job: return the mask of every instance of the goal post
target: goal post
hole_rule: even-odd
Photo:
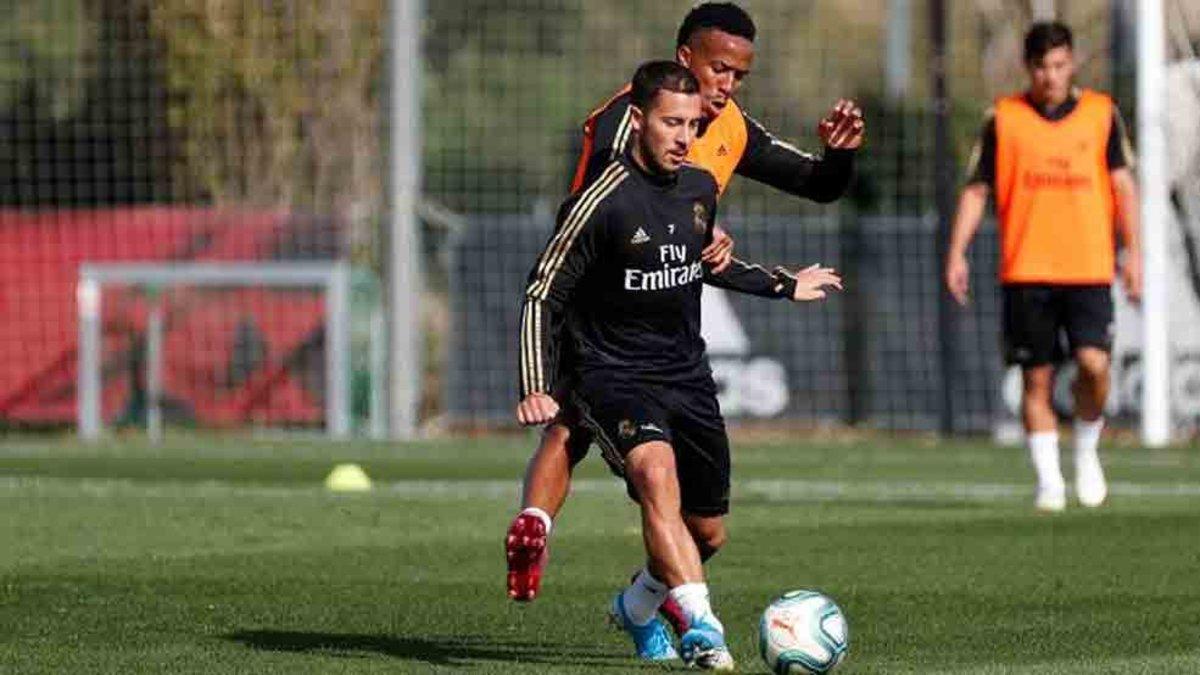
[[[1166,65],[1165,25],[1162,0],[1139,0],[1137,52],[1138,138],[1140,146],[1139,173],[1144,281],[1142,304],[1142,337],[1143,367],[1141,441],[1148,447],[1161,447],[1170,442],[1172,429],[1170,393],[1169,286],[1168,278],[1169,256],[1167,233],[1169,211],[1169,192],[1167,166],[1166,110],[1167,94],[1164,84]]]
[[[124,263],[86,264],[80,265],[77,292],[78,337],[77,408],[78,432],[81,438],[91,440],[103,435],[104,356],[103,341],[105,290],[116,287],[137,289],[151,298],[147,312],[145,363],[148,420],[152,434],[161,429],[162,377],[166,346],[163,335],[163,302],[157,296],[173,294],[181,289],[209,290],[238,289],[313,290],[323,306],[321,319],[323,334],[323,421],[326,432],[333,438],[348,438],[351,428],[350,306],[351,274],[348,263],[198,263],[176,264]],[[282,313],[303,311],[298,306],[290,307],[285,297],[278,304]]]

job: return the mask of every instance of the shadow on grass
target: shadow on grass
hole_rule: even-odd
[[[623,669],[637,668],[641,665],[631,660],[627,653],[596,645],[570,644],[503,639],[492,636],[397,636],[381,634],[352,634],[267,630],[247,630],[226,634],[224,638],[262,651],[308,653],[347,658],[363,658],[373,654],[436,665],[461,665],[473,661],[499,661],[601,667],[619,666]]]

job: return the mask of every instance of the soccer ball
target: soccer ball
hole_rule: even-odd
[[[767,664],[776,674],[821,674],[830,672],[844,660],[848,647],[848,626],[842,611],[830,598],[818,592],[803,590],[794,590],[773,601],[763,612],[760,623],[760,654]]]

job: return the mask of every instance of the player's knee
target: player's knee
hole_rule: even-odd
[[[1053,381],[1053,366],[1048,365],[1025,368],[1022,373],[1022,380],[1024,391],[1035,391],[1048,390],[1052,387]]]
[[[547,426],[543,434],[541,446],[542,453],[565,453],[570,436],[570,431],[568,427],[558,423]]]
[[[705,533],[703,537],[696,540],[696,542],[702,562],[706,561],[712,557],[727,543],[728,537],[723,527],[719,530],[714,532]]]
[[[1107,379],[1109,372],[1109,358],[1107,353],[1097,349],[1085,349],[1079,351],[1076,356],[1076,361],[1080,376],[1094,382],[1098,382]]]
[[[674,467],[661,463],[656,463],[639,464],[638,466],[627,469],[627,476],[638,488],[640,493],[652,497],[664,491],[675,478]]]
[[[688,518],[688,527],[700,553],[702,560],[707,560],[717,553],[727,542],[728,535],[722,518]]]
[[[1035,405],[1049,405],[1053,389],[1053,369],[1049,366],[1041,366],[1024,370],[1022,382],[1023,386],[1023,401],[1026,406]]]

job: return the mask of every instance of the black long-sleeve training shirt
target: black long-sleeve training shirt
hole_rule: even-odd
[[[711,377],[700,331],[701,285],[711,278],[699,256],[710,239],[717,205],[717,186],[712,174],[688,164],[672,176],[654,176],[643,171],[627,156],[620,156],[599,174],[593,183],[567,200],[559,210],[556,230],[530,274],[521,317],[520,344],[520,396],[551,392],[557,372],[556,349],[569,339],[572,370],[581,376],[600,370],[641,381],[677,381]],[[768,297],[779,297],[793,281],[781,274],[742,264],[732,272],[743,290]]]
[[[823,203],[832,202],[844,193],[853,175],[855,151],[827,148],[822,158],[806,153],[779,139],[731,99],[717,118],[704,125],[689,157],[696,166],[711,173],[717,181],[719,195],[733,172],[794,195]],[[611,162],[625,154],[632,132],[629,123],[631,103],[629,90],[628,85],[589,116],[583,125],[583,146],[571,187],[572,193],[576,193],[592,183]],[[720,273],[705,278],[710,285],[741,293],[756,294],[757,266],[734,257],[731,265]],[[794,280],[786,280],[786,294],[773,297],[790,297],[795,285]]]

